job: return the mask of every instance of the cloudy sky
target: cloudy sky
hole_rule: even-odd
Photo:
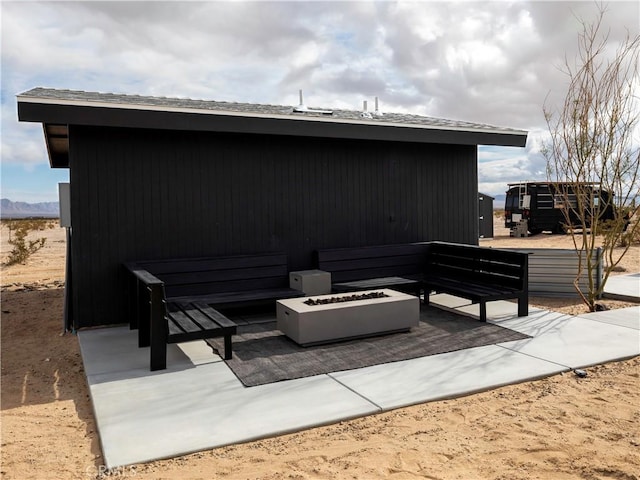
[[[530,131],[527,148],[479,147],[479,190],[491,195],[503,194],[509,181],[545,179],[545,162],[538,151],[546,129],[542,109],[546,98],[551,106],[563,96],[567,77],[561,72],[565,56],[574,57],[581,19],[589,21],[598,16],[595,2],[508,1],[456,2],[369,2],[183,2],[123,1],[103,2],[1,1],[1,115],[2,197],[17,201],[57,201],[57,182],[68,181],[68,171],[49,169],[41,125],[17,122],[15,95],[37,86],[79,90],[260,103],[297,105],[299,88],[304,90],[306,104],[314,107],[360,109],[363,101],[379,97],[383,111],[405,112],[524,129]],[[608,2],[605,23],[612,45],[626,34],[625,27],[637,36],[640,23],[640,2]]]

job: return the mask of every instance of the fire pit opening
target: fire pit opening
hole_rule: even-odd
[[[366,293],[349,295],[349,296],[332,297],[328,298],[310,299],[304,301],[305,304],[313,306],[314,305],[321,305],[337,303],[341,303],[353,301],[364,300],[389,297],[390,296],[382,292],[368,292]]]

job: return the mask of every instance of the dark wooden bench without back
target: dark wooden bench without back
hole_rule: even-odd
[[[486,302],[504,299],[518,299],[518,316],[528,316],[528,254],[501,249],[487,248],[477,246],[439,242],[428,242],[424,280],[424,301],[428,304],[430,291],[447,293],[469,299],[480,306],[480,320],[486,321]]]
[[[331,273],[332,288],[333,292],[343,292],[369,290],[381,288],[388,288],[415,293],[418,297],[421,290],[426,248],[426,244],[401,244],[397,245],[375,246],[348,248],[325,249],[317,251],[317,268]]]
[[[130,273],[131,285],[129,289],[130,328],[138,328],[139,347],[151,346],[151,370],[166,369],[166,344],[215,337],[225,337],[225,358],[230,359],[232,350],[231,336],[237,332],[235,324],[216,309],[271,303],[278,299],[302,296],[302,292],[289,288],[287,255],[280,253],[265,254],[127,262],[125,266]]]

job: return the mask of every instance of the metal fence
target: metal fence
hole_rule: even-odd
[[[573,283],[577,275],[579,257],[577,250],[567,249],[537,248],[509,248],[512,250],[529,254],[529,295],[548,296],[578,296]],[[597,248],[594,252],[597,267],[595,280],[597,288],[601,285],[603,276],[602,261],[602,248]],[[581,252],[583,270],[579,284],[582,291],[588,291],[588,282],[586,268],[586,252]]]

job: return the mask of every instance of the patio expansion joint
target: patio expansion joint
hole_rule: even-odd
[[[510,351],[515,353],[546,362],[555,365],[562,367],[569,371],[573,370],[573,368],[567,365],[550,360],[539,356],[533,355],[516,350],[508,347],[504,345],[496,345],[496,346]]]
[[[337,379],[331,374],[333,373],[328,373],[327,376],[340,385],[353,393],[372,405],[381,412],[385,410],[385,409],[370,399],[363,395],[359,392]]]
[[[579,319],[584,320],[596,322],[603,324],[607,324],[611,325],[613,323],[595,318],[587,318],[582,316],[578,316]],[[624,325],[616,323],[615,326],[628,329],[633,331],[638,333],[638,329],[632,326]]]

